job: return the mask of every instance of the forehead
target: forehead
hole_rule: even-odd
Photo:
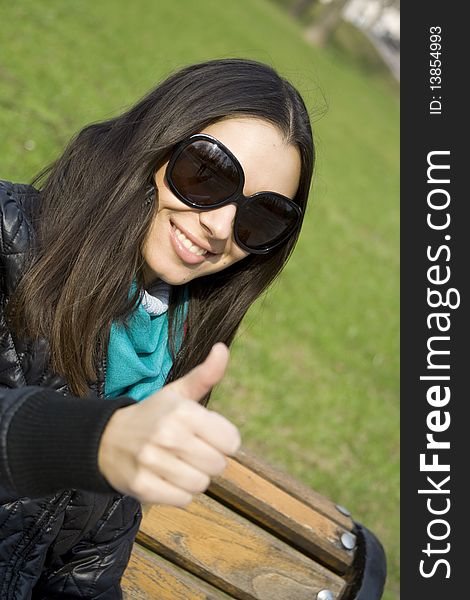
[[[300,155],[298,150],[295,146],[286,144],[280,131],[270,123],[260,119],[245,117],[235,117],[216,122],[201,130],[202,133],[207,133],[215,137],[228,147],[239,161],[245,174],[245,184],[244,191],[245,195],[251,195],[259,191],[273,191],[284,195],[293,198],[297,190],[300,176]]]

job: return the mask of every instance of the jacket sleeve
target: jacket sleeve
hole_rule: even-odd
[[[63,489],[81,489],[101,493],[116,493],[99,471],[97,463],[99,443],[105,427],[116,410],[135,402],[129,398],[103,399],[93,396],[86,398],[77,398],[46,387],[28,386],[19,367],[15,349],[9,335],[0,336],[0,459],[0,487],[7,488],[19,496],[38,497],[54,493]],[[30,226],[25,216],[25,200],[28,206],[35,201],[38,193],[32,186],[0,180],[0,295],[10,296],[23,270],[23,257],[31,242]],[[0,334],[7,331],[0,309]]]
[[[98,448],[103,431],[114,412],[120,408],[136,402],[130,398],[101,399],[95,396],[84,398],[68,396],[51,389],[33,386],[14,389],[0,388],[0,484],[15,491],[19,496],[38,497],[54,493],[62,489],[82,489],[100,493],[116,493],[98,469]]]

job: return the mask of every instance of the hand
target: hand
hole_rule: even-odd
[[[240,446],[240,436],[237,428],[224,417],[198,404],[198,400],[205,396],[223,378],[229,359],[229,349],[222,343],[216,343],[204,361],[183,377],[167,385],[141,402],[117,410],[111,418],[103,432],[98,453],[98,467],[111,486],[123,494],[131,495],[143,503],[167,504],[182,507],[190,503],[194,494],[205,491],[210,483],[210,478],[223,472],[227,464],[225,456],[235,454]]]

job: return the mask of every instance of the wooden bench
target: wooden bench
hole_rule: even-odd
[[[385,557],[382,546],[375,536],[363,526],[353,521],[346,510],[284,473],[266,464],[244,450],[240,450],[221,477],[214,478],[207,492],[199,495],[185,509],[155,505],[144,508],[144,515],[128,567],[121,582],[125,600],[226,600],[232,598],[243,600],[373,600],[381,598],[385,579]]]

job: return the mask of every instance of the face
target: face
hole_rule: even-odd
[[[143,245],[142,251],[145,262],[145,278],[147,285],[156,279],[160,279],[172,285],[180,285],[196,278],[220,271],[249,255],[235,243],[233,236],[233,226],[236,210],[236,204],[230,204],[211,210],[201,210],[186,206],[168,188],[164,178],[167,162],[155,173],[155,181],[158,193],[158,208]],[[270,191],[279,193],[292,199],[297,191],[300,175],[300,154],[296,147],[285,143],[280,132],[271,124],[261,119],[236,117],[216,122],[201,131],[215,137],[228,147],[240,162],[245,174],[244,194],[248,196],[260,191]]]

